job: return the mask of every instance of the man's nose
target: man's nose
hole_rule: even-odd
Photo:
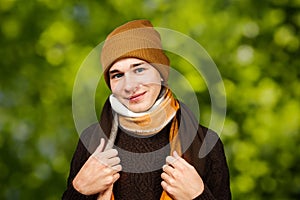
[[[133,76],[127,75],[126,77],[125,75],[124,84],[124,90],[129,93],[135,92],[137,89],[139,84],[137,80]]]

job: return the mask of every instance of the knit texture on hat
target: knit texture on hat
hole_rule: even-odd
[[[110,33],[107,37],[103,46],[101,54],[101,62],[104,74],[105,80],[109,87],[109,76],[108,71],[111,66],[117,61],[123,58],[137,58],[145,61],[149,63],[155,67],[160,73],[164,81],[167,82],[169,73],[169,59],[165,54],[162,49],[161,39],[159,34],[153,27],[150,21],[146,20],[135,20],[127,23],[117,28]]]

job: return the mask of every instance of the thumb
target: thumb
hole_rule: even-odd
[[[95,154],[103,152],[105,144],[105,142],[104,138],[101,138],[99,146],[97,148],[93,154]]]

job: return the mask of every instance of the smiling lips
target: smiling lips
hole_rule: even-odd
[[[141,93],[139,93],[129,97],[128,100],[133,103],[136,102],[137,102],[143,98],[143,96],[147,93],[145,92]]]

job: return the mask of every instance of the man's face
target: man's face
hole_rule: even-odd
[[[161,77],[158,71],[151,65],[145,61],[135,58],[126,58],[120,60],[113,64],[109,71],[109,75],[111,90],[118,100],[130,110],[134,112],[142,112],[146,111],[152,107],[156,100],[160,92],[161,88]]]

